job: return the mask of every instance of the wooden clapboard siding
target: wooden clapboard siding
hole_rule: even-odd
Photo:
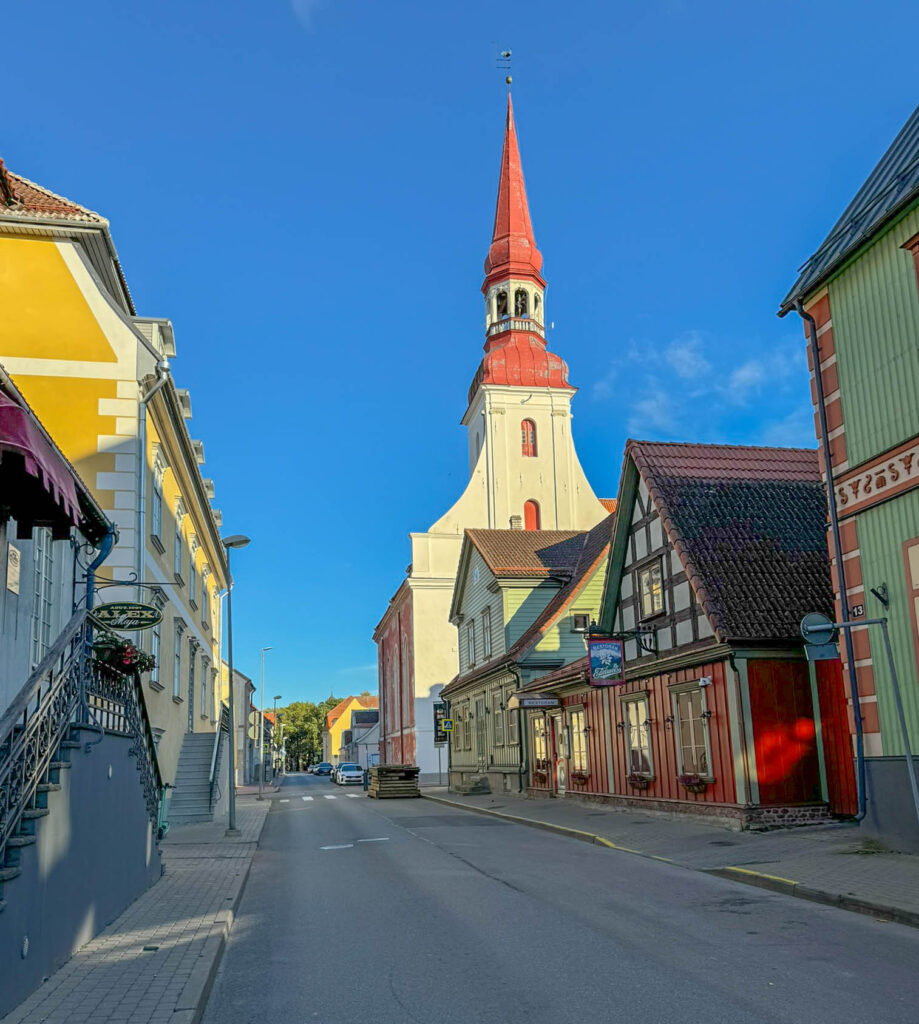
[[[475,623],[475,665],[481,665],[485,660],[505,652],[505,636],[502,619],[502,600],[500,594],[494,592],[496,581],[478,550],[473,547],[463,583],[463,595],[459,610],[462,616],[462,623],[459,628],[459,668],[461,673],[468,671],[471,667],[468,657],[467,628],[469,623]],[[492,652],[486,658],[483,625],[483,614],[486,608],[490,609]]]
[[[847,713],[847,700],[845,692],[841,662],[837,660],[816,662],[815,666],[821,730],[830,809],[837,814],[856,814],[858,805],[852,741],[849,732]]]
[[[611,792],[651,799],[667,799],[709,803],[736,804],[736,793],[727,696],[727,662],[718,661],[633,681],[611,691],[614,774],[614,787]],[[673,714],[671,687],[703,678],[712,678],[712,685],[705,688],[707,705],[713,716],[708,721],[712,776],[714,780],[703,794],[689,793],[679,782],[676,723],[667,721]],[[622,704],[622,697],[643,691],[648,693],[654,778],[646,790],[634,790],[627,784],[628,766],[625,747],[624,727],[619,727],[625,720]]]
[[[609,739],[606,728],[604,705],[607,698],[606,689],[591,688],[563,698],[562,703],[566,709],[583,707],[585,711],[585,722],[588,729],[587,736],[587,758],[589,777],[586,782],[580,783],[573,780],[569,769],[567,786],[570,793],[596,794],[609,794],[608,749]]]
[[[760,800],[762,805],[816,802],[821,801],[821,792],[814,717],[807,662],[772,659],[751,659],[748,664],[749,693]]]

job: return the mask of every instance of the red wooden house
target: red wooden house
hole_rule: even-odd
[[[599,629],[625,641],[625,684],[592,688],[586,658],[531,683],[527,689],[558,697],[560,707],[529,713],[531,790],[598,797],[614,803],[667,811],[686,810],[749,825],[803,823],[855,812],[855,788],[839,661],[806,662],[798,624],[807,611],[832,612],[832,594],[825,536],[825,501],[815,452],[804,450],[628,442]]]

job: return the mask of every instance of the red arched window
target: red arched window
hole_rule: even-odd
[[[521,432],[522,454],[525,457],[535,457],[537,454],[536,429],[535,422],[529,419],[524,419],[521,424]]]
[[[528,500],[524,506],[524,528],[527,530],[538,530],[541,528],[540,523],[540,510],[539,505],[536,501]]]

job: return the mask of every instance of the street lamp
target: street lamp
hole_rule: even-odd
[[[227,565],[227,642],[229,679],[228,696],[230,737],[229,752],[229,765],[228,822],[227,833],[236,833],[235,748],[236,740],[234,708],[234,680],[232,634],[232,615],[231,596],[233,584],[230,568],[230,549],[246,547],[251,539],[243,535],[233,535],[221,540],[226,551]]]
[[[265,768],[264,757],[264,661],[265,653],[273,648],[271,646],[260,649],[260,702],[258,748],[259,756],[259,762],[258,799],[262,801],[263,777]]]
[[[275,752],[272,758],[273,768],[277,759],[277,754],[279,747],[279,738],[280,728],[278,716],[277,705],[278,701],[282,699],[282,695],[275,695],[273,699],[274,703],[274,719],[272,735],[272,743]]]

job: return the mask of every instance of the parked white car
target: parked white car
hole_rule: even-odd
[[[354,763],[342,763],[336,769],[334,775],[334,781],[340,785],[357,784],[363,784],[364,769],[359,765]]]

